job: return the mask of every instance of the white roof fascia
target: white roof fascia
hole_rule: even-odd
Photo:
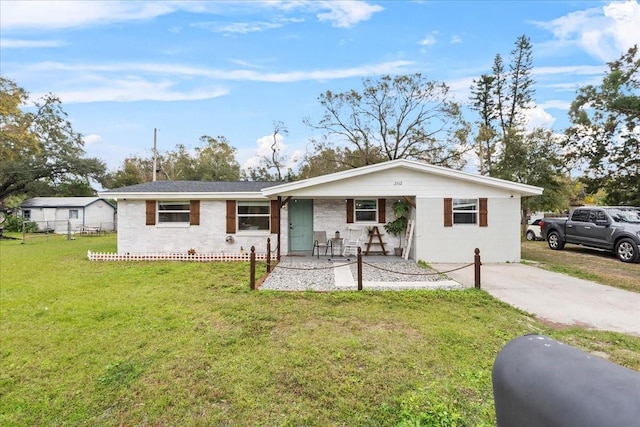
[[[480,184],[512,191],[519,193],[523,196],[539,195],[543,193],[543,188],[485,176],[465,172],[405,159],[399,159],[390,161],[326,175],[267,188],[261,192],[268,197],[287,193],[291,194],[298,190],[331,182],[339,181],[363,175],[400,167],[422,172]]]
[[[242,192],[236,193],[226,192],[222,193],[196,192],[146,192],[142,193],[122,192],[120,193],[114,192],[98,194],[102,197],[118,200],[128,199],[126,200],[230,200],[228,199],[237,200],[259,199],[270,200],[260,192]]]

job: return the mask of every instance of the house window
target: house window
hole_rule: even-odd
[[[190,201],[166,201],[168,202],[158,201],[158,223],[190,223]]]
[[[22,218],[26,220],[30,220],[31,218],[31,210],[23,210],[22,213]]]
[[[377,200],[373,199],[355,199],[354,204],[355,222],[377,222]]]
[[[270,202],[261,202],[239,201],[237,204],[237,217],[238,231],[270,231]]]
[[[478,214],[478,199],[453,199],[452,212],[453,210],[453,224],[477,224]]]
[[[69,210],[69,219],[78,219],[78,210],[76,209],[73,209]]]

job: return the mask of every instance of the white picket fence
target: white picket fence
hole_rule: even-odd
[[[87,256],[90,261],[180,261],[207,262],[220,261],[218,262],[250,261],[250,253],[198,253],[193,254],[183,253],[136,253],[132,254],[128,253],[123,254],[115,253],[111,253],[93,252],[89,250]],[[255,260],[266,260],[266,253],[255,253]]]

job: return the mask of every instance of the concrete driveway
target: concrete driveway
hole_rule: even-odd
[[[534,315],[539,319],[565,325],[574,325],[590,329],[615,331],[640,337],[640,293],[631,292],[549,271],[533,266],[521,264],[483,264],[481,270],[481,288],[500,300]],[[474,268],[465,268],[446,274],[452,279],[466,286],[474,287]],[[436,264],[431,266],[439,271],[448,271],[461,266],[452,264]]]

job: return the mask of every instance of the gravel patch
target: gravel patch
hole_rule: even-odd
[[[418,289],[463,289],[463,286],[453,282],[445,275],[439,274],[434,270],[424,268],[411,261],[394,263],[382,262],[367,262],[362,265],[363,275],[363,286],[365,290],[395,290]],[[280,262],[258,289],[263,290],[298,291],[324,291],[357,290],[357,266],[355,262],[348,263],[355,286],[336,286],[333,262],[322,263],[312,262],[297,262]],[[345,263],[335,263],[340,265]]]

